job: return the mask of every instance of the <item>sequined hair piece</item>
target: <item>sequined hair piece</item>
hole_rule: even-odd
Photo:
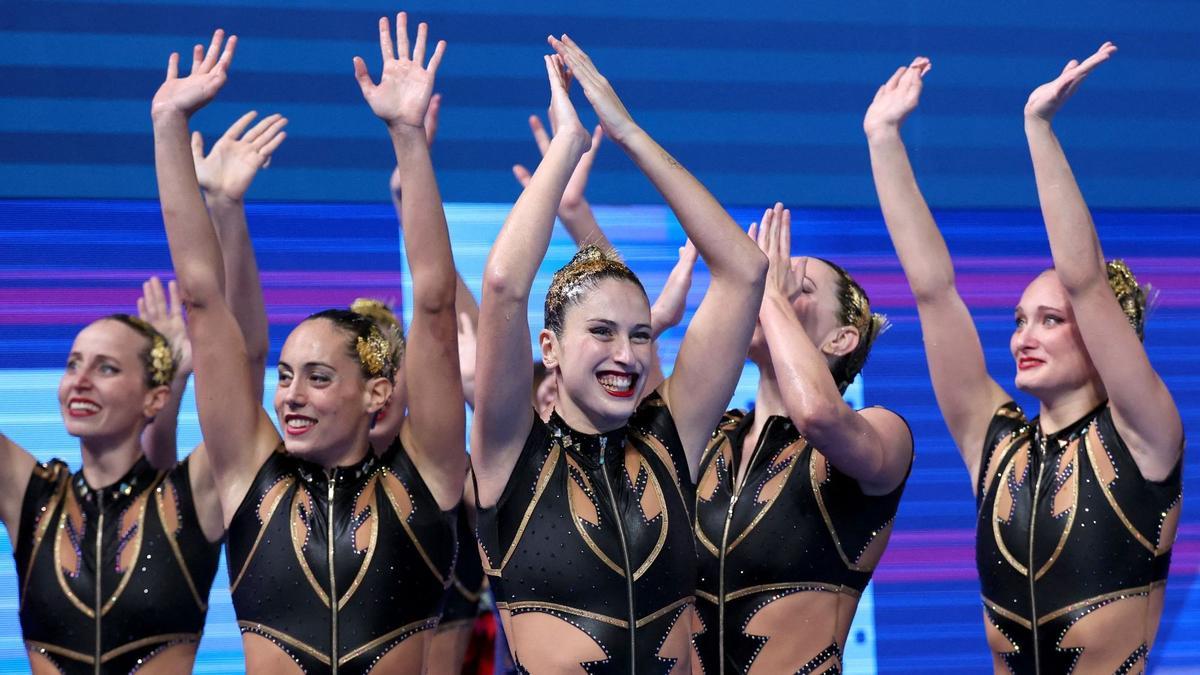
[[[1153,289],[1149,285],[1141,286],[1129,267],[1123,260],[1115,259],[1106,263],[1107,280],[1124,314],[1140,340],[1144,340],[1144,331],[1148,300],[1153,293]]]
[[[121,313],[111,315],[105,318],[123,323],[148,339],[149,343],[148,349],[142,350],[139,354],[147,373],[147,382],[151,387],[164,386],[169,386],[174,376],[176,368],[175,358],[167,339],[149,323],[139,317]]]
[[[402,325],[390,304],[382,300],[371,298],[357,298],[351,304],[350,311],[373,320],[390,346],[390,356],[393,372],[397,372],[403,359],[405,350],[405,344]]]
[[[555,272],[546,295],[544,311],[544,326],[558,335],[562,334],[564,314],[567,308],[578,301],[585,290],[593,288],[596,283],[605,278],[614,278],[630,281],[637,285],[645,296],[645,291],[640,281],[630,268],[613,253],[595,245],[588,245],[578,251],[569,263]]]
[[[834,270],[838,278],[837,298],[839,307],[839,322],[843,325],[853,326],[858,330],[859,340],[854,350],[835,363],[832,368],[832,373],[840,391],[844,392],[864,366],[875,339],[891,326],[885,314],[872,312],[869,299],[865,291],[843,267],[824,259],[819,259]]]

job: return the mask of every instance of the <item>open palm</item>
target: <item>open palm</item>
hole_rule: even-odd
[[[423,65],[426,54],[427,24],[420,23],[410,52],[406,13],[402,12],[397,17],[395,43],[386,17],[379,20],[379,37],[383,63],[383,69],[378,85],[372,81],[364,61],[359,56],[354,58],[355,74],[363,95],[373,113],[389,125],[401,125],[422,128],[432,95],[436,72],[447,44],[439,40],[427,65]]]

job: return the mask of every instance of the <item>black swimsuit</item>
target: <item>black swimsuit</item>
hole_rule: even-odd
[[[258,634],[274,642],[307,672],[363,673],[404,640],[437,625],[442,595],[449,581],[455,554],[454,511],[442,511],[398,440],[380,457],[370,454],[356,465],[328,470],[278,450],[264,463],[229,527],[227,548],[232,598],[241,631]]]
[[[696,533],[699,557],[698,610],[707,629],[698,640],[705,673],[747,672],[760,656],[766,659],[765,645],[776,638],[792,652],[776,656],[772,668],[785,661],[794,672],[840,672],[847,617],[832,611],[793,620],[770,616],[773,602],[801,592],[831,593],[844,614],[851,615],[888,541],[905,482],[883,496],[864,495],[857,481],[841,472],[805,440],[787,417],[773,416],[766,421],[744,476],[734,476],[742,461],[743,440],[753,424],[754,415],[731,410],[722,420],[702,460],[696,507]],[[785,634],[764,634],[766,625],[787,625]]]
[[[1042,436],[1037,419],[1029,421],[1011,401],[997,410],[987,431],[977,492],[977,564],[980,576],[988,639],[997,671],[1024,673],[1137,672],[1145,669],[1147,654],[1156,632],[1181,505],[1181,461],[1162,483],[1145,480],[1115,428],[1107,403],[1057,433]]]
[[[118,482],[98,490],[87,485],[81,470],[73,475],[60,459],[35,466],[24,497],[15,552],[20,588],[20,617],[27,650],[44,655],[63,673],[128,673],[142,666],[159,652],[175,644],[199,642],[205,621],[208,594],[219,560],[220,543],[208,543],[201,530],[191,494],[187,460],[170,471],[155,471],[143,457]]]
[[[478,535],[485,569],[502,615],[518,670],[535,673],[582,667],[589,673],[669,673],[676,667],[686,668],[693,657],[691,641],[695,585],[695,553],[689,506],[694,496],[687,463],[670,413],[660,396],[652,394],[640,404],[626,427],[606,434],[588,435],[572,430],[555,414],[547,424],[537,417],[498,505],[479,511]],[[543,636],[522,625],[526,620],[536,625],[539,614],[569,632],[572,644],[587,644],[587,654],[555,652],[548,661],[544,653],[534,663],[521,646],[555,641],[554,634]]]
[[[458,543],[457,555],[451,584],[446,590],[438,630],[454,629],[466,624],[473,624],[478,615],[481,596],[485,588],[485,579],[475,540],[474,532],[468,519],[466,506],[460,506],[456,524]]]

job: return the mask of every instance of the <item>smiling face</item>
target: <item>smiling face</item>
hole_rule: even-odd
[[[557,382],[557,408],[568,424],[584,432],[606,432],[624,425],[632,414],[641,397],[645,373],[653,358],[649,303],[642,289],[631,281],[606,277],[592,287],[581,290],[581,297],[566,309],[561,336],[545,329],[540,334],[543,362],[554,371]]]
[[[364,379],[361,364],[349,354],[350,334],[327,318],[317,318],[304,321],[290,334],[282,349],[278,368],[279,380],[274,399],[277,420],[283,430],[286,451],[327,467],[350,464],[361,458],[373,414],[382,408],[391,392],[391,384],[384,378]]]
[[[84,440],[119,441],[139,433],[144,426],[162,407],[166,400],[167,386],[149,387],[141,353],[149,348],[149,339],[116,320],[102,319],[91,324],[78,333],[74,341],[58,390],[60,409],[67,432]]]
[[[796,279],[798,290],[790,300],[793,308],[806,333],[812,341],[827,357],[831,363],[839,356],[853,349],[857,342],[855,338],[847,345],[847,336],[841,335],[846,330],[840,321],[841,309],[838,296],[840,280],[838,273],[824,261],[811,257],[792,257],[791,272]],[[749,358],[760,366],[770,363],[770,352],[760,323],[754,330],[749,349]]]
[[[1010,341],[1010,348],[1017,365],[1015,387],[1034,395],[1043,401],[1099,381],[1099,376],[1086,350],[1066,291],[1053,270],[1048,270],[1037,277],[1025,290],[1015,311],[1015,328]]]

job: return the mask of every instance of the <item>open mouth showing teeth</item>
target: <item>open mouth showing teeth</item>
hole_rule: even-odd
[[[68,409],[72,414],[81,416],[94,414],[100,412],[100,406],[91,401],[79,400],[73,400],[69,402]]]
[[[611,395],[624,398],[634,395],[634,386],[637,380],[638,374],[607,371],[599,374],[597,379],[603,388]]]
[[[303,434],[312,428],[317,423],[314,419],[301,416],[286,416],[285,423],[288,435],[296,435]]]

